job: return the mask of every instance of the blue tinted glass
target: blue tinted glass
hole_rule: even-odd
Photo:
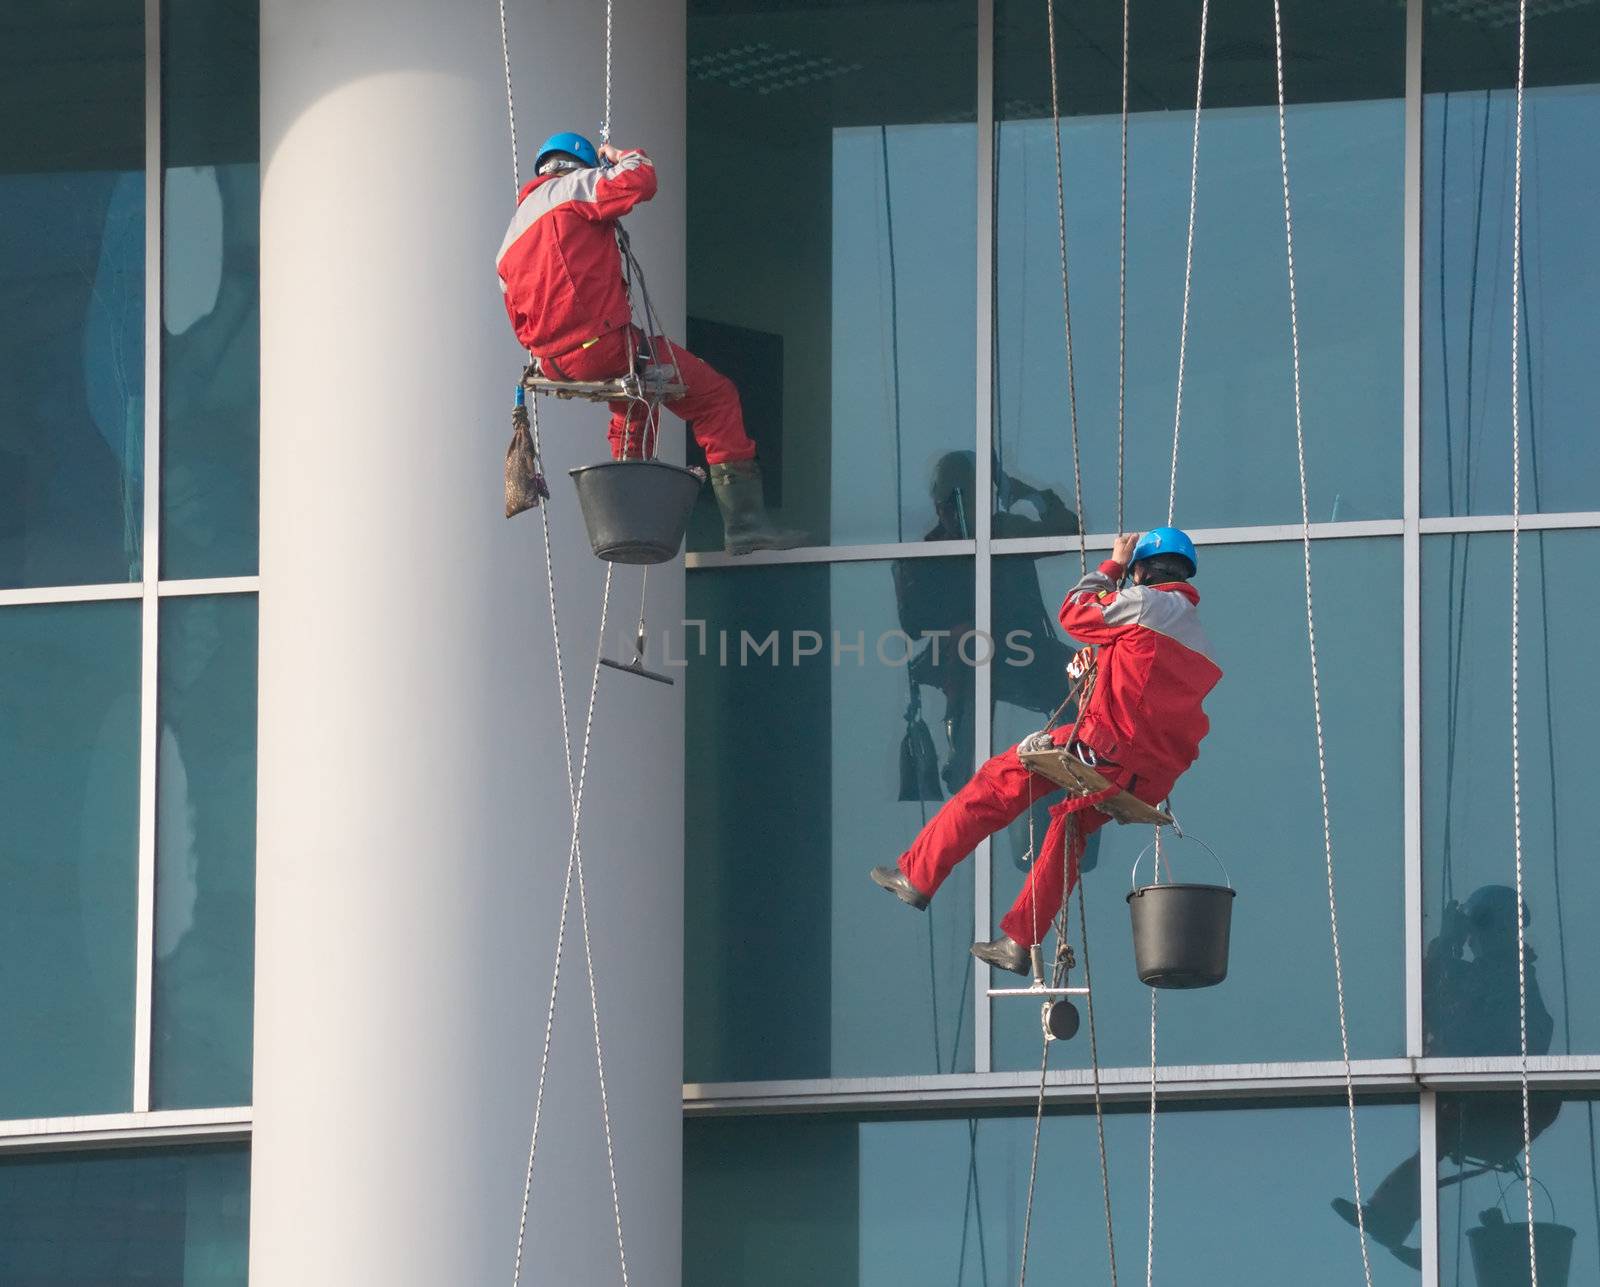
[[[166,5],[163,30],[163,409],[162,443],[163,577],[174,578],[242,575],[256,572],[259,432],[259,168],[258,15],[255,0],[228,0],[224,3]]]
[[[1441,1095],[1438,1100],[1440,1281],[1509,1284],[1530,1282],[1521,1094]],[[1600,1176],[1596,1156],[1596,1107],[1593,1099],[1534,1092],[1529,1104],[1537,1265],[1540,1282],[1580,1284],[1600,1281]]]
[[[154,1026],[152,1049],[152,1103],[160,1108],[250,1103],[252,1032],[256,744],[256,600],[250,595],[165,599],[161,613],[157,828]]]
[[[1431,0],[1425,44],[1423,298],[1423,502],[1425,514],[1508,513],[1511,505],[1511,317],[1516,40],[1516,16]],[[1522,506],[1529,510],[1563,511],[1600,509],[1600,450],[1591,427],[1600,413],[1600,397],[1589,374],[1596,333],[1593,301],[1600,285],[1593,247],[1600,220],[1594,199],[1600,168],[1593,143],[1600,118],[1600,23],[1589,6],[1560,6],[1539,14],[1530,25],[1529,88],[1524,107],[1519,377],[1524,463]]]
[[[0,118],[14,124],[0,143],[0,365],[0,588],[133,580],[141,576],[143,461],[144,154],[143,11],[141,0],[104,0],[69,10],[49,5],[16,6],[6,17],[0,96]]]
[[[1423,804],[1425,875],[1425,1049],[1437,1055],[1511,1055],[1520,1049],[1516,960],[1515,871],[1512,801],[1509,586],[1511,541],[1504,533],[1430,537],[1423,543]],[[1600,704],[1600,678],[1592,661],[1600,613],[1563,572],[1600,553],[1600,532],[1529,533],[1522,538],[1520,685],[1522,827],[1530,991],[1531,1054],[1600,1051],[1600,1013],[1582,995],[1600,969],[1600,949],[1585,914],[1600,898],[1600,881],[1586,836],[1588,767],[1595,761],[1590,715]]]
[[[685,1282],[710,1287],[758,1282],[777,1287],[844,1282],[866,1287],[945,1282],[971,1287],[1017,1281],[1033,1131],[1032,1115],[943,1120],[857,1119],[839,1117],[691,1119],[685,1123]],[[1347,1116],[1343,1105],[1167,1108],[1158,1117],[1154,1279],[1235,1287],[1324,1286],[1362,1280],[1356,1233],[1329,1206],[1352,1191]],[[1092,1113],[1047,1115],[1043,1126],[1029,1250],[1029,1281],[1109,1282],[1109,1269]],[[1123,1280],[1141,1279],[1146,1241],[1146,1116],[1137,1110],[1108,1113],[1106,1130],[1118,1264]],[[1414,1152],[1418,1133],[1416,1108],[1409,1104],[1362,1105],[1357,1118],[1363,1159]],[[1376,1253],[1372,1268],[1377,1287],[1416,1284],[1419,1274],[1399,1259]]]
[[[150,1283],[187,1287],[243,1287],[247,1280],[249,1205],[249,1152],[243,1144],[194,1148],[163,1147],[143,1152],[80,1153],[0,1159],[0,1281],[32,1287],[133,1287]]]
[[[692,572],[688,584],[688,616],[708,621],[706,655],[696,657],[692,627],[687,688],[687,925],[685,1080],[703,1081],[948,1072],[972,1068],[971,876],[959,872],[928,913],[915,912],[868,882],[870,867],[892,863],[948,790],[944,777],[965,772],[967,760],[951,753],[952,734],[970,747],[970,669],[952,664],[947,640],[936,663],[929,638],[906,660],[910,636],[971,621],[972,565],[967,558]]]
[[[1313,517],[1320,520],[1399,516],[1402,386],[1403,9],[1397,5],[1297,3],[1286,6],[1288,118],[1301,350]],[[1290,522],[1299,518],[1283,208],[1269,10],[1214,11],[1203,121],[1177,492],[1177,521],[1194,527]],[[997,30],[995,417],[1000,512],[1017,512],[1011,480],[1073,496],[1054,152],[1042,3],[1002,3]],[[1184,284],[1198,16],[1194,5],[1133,5],[1128,173],[1125,526],[1156,521],[1167,513]],[[1057,31],[1065,64],[1062,140],[1086,528],[1109,532],[1117,522],[1121,4],[1078,5]]]
[[[9,1055],[0,1061],[0,1118],[124,1111],[130,1107],[134,997],[139,763],[139,608],[131,601],[0,608],[0,859],[0,1027]]]
[[[1200,549],[1200,614],[1224,678],[1205,703],[1211,726],[1197,763],[1178,783],[1171,802],[1180,824],[1220,854],[1239,893],[1233,909],[1230,974],[1217,988],[1163,995],[1159,1015],[1159,1058],[1172,1064],[1330,1059],[1339,1056],[1300,548],[1295,542]],[[1333,540],[1314,544],[1313,565],[1338,904],[1352,1053],[1361,1058],[1403,1053],[1403,819],[1401,751],[1400,552],[1399,540]],[[1093,836],[1084,862],[1102,1063],[1136,1065],[1148,1062],[1148,992],[1134,972],[1126,895],[1131,865],[1152,837],[1148,827],[1108,825]],[[1037,1006],[1029,1002],[996,1000],[993,1023],[996,1067],[1037,1068],[1041,1050]],[[992,905],[998,920],[1022,888],[1026,827],[995,842]],[[995,743],[1002,750],[1044,723],[1037,711],[1001,701],[995,708]],[[1173,841],[1167,851],[1178,880],[1216,881],[1218,869],[1199,845]],[[1076,554],[1038,561],[1046,602],[1055,607],[1078,574]],[[1052,1058],[1065,1066],[1087,1066],[1087,1041],[1056,1043]],[[997,621],[1011,615],[996,602]]]
[[[732,9],[717,0],[694,0],[689,7],[688,340],[740,384],[749,429],[766,467],[768,501],[816,544],[918,539],[935,526],[927,494],[938,457],[972,446],[976,340],[975,31],[969,3],[901,0],[870,6],[814,7],[769,0]],[[721,543],[716,520],[708,514],[691,535],[696,549]]]

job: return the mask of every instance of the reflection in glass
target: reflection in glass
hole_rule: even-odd
[[[157,826],[154,1029],[152,1048],[152,1102],[158,1108],[248,1104],[250,1100],[252,1039],[256,738],[256,602],[252,595],[167,598],[161,612]]]
[[[1399,516],[1402,385],[1403,8],[1346,3],[1286,5],[1288,112],[1312,513],[1317,521]],[[1176,520],[1187,527],[1298,521],[1291,351],[1270,12],[1245,8],[1214,13],[1203,120]],[[1054,160],[1042,4],[1003,2],[997,17],[995,444],[1003,469],[1047,479],[1064,492],[1072,484]],[[1126,527],[1166,517],[1187,227],[1198,12],[1188,3],[1133,6],[1127,245]],[[1086,528],[1104,532],[1116,525],[1121,153],[1121,5],[1074,6],[1058,32],[1066,91],[1062,132]]]
[[[1441,1095],[1439,1099],[1439,1242],[1440,1282],[1478,1283],[1478,1287],[1517,1287],[1530,1281],[1526,1177],[1528,1155],[1524,1152],[1521,1093]],[[1529,1100],[1538,1281],[1549,1284],[1585,1284],[1600,1281],[1600,1173],[1597,1169],[1595,1100],[1578,1096],[1535,1091]]]
[[[117,602],[0,608],[0,891],[0,1036],[7,1054],[0,1061],[0,1119],[125,1111],[131,1106],[138,838],[140,617],[137,603]]]
[[[941,783],[910,738],[942,765],[949,762],[945,697],[923,684],[919,702],[908,703],[908,659],[915,646],[902,630],[894,567],[879,562],[695,572],[688,580],[688,616],[708,623],[702,651],[690,626],[687,695],[686,1081],[951,1072],[972,1068],[971,880],[953,880],[929,913],[919,914],[876,891],[866,876],[871,866],[892,861],[935,808]],[[940,559],[943,577],[972,589],[970,559]]]
[[[1423,266],[1423,513],[1452,515],[1505,513],[1510,511],[1510,313],[1517,23],[1488,8],[1429,0],[1425,48]],[[1520,390],[1524,459],[1522,508],[1550,512],[1600,509],[1600,449],[1591,427],[1600,415],[1600,396],[1590,375],[1596,336],[1594,301],[1600,285],[1593,247],[1600,220],[1594,201],[1600,165],[1593,143],[1600,121],[1600,17],[1588,5],[1554,7],[1537,18],[1524,108]]]
[[[259,415],[259,49],[256,0],[181,0],[164,7],[163,120],[163,576],[173,578],[249,575],[257,570]]]
[[[10,1157],[0,1161],[0,1281],[32,1287],[134,1287],[147,1284],[181,1284],[185,1287],[243,1287],[247,1280],[249,1208],[249,1151],[243,1144],[200,1147],[159,1147],[142,1152],[123,1151]]]
[[[1230,974],[1220,987],[1164,996],[1159,1019],[1159,1058],[1165,1065],[1335,1058],[1339,1055],[1301,565],[1297,542],[1202,548],[1197,578],[1201,618],[1224,678],[1205,703],[1212,726],[1196,763],[1178,783],[1171,802],[1185,830],[1219,851],[1239,892],[1233,915]],[[1399,540],[1317,541],[1313,556],[1337,891],[1352,1052],[1359,1058],[1403,1054],[1404,903],[1400,656],[1393,644],[1401,629]],[[1102,1064],[1139,1065],[1148,1063],[1148,994],[1135,975],[1125,895],[1133,862],[1152,838],[1148,827],[1102,827],[1097,869],[1085,880]],[[1036,1069],[1041,1054],[1037,1007],[997,1002],[992,1014],[996,1068]],[[1009,907],[1019,885],[1014,839],[997,849],[992,871],[994,906]],[[995,707],[995,749],[1011,745],[1040,724],[1035,713],[1004,704]],[[1048,600],[1063,594],[1079,574],[1077,553],[1037,561]],[[1215,880],[1215,869],[1198,845],[1168,851],[1178,879]],[[1087,1067],[1088,1042],[1054,1043],[1051,1059],[1064,1067]]]
[[[846,1282],[862,1287],[949,1282],[969,1287],[1017,1281],[1033,1128],[1031,1114],[952,1119],[852,1118],[842,1116],[686,1120],[685,1126],[685,1281],[708,1287],[759,1282],[774,1287]],[[1243,1287],[1330,1287],[1361,1278],[1356,1236],[1328,1211],[1328,1198],[1351,1189],[1348,1131],[1344,1104],[1168,1107],[1159,1118],[1155,1279]],[[1110,1281],[1093,1114],[1076,1111],[1047,1114],[1042,1131],[1029,1256],[1030,1281]],[[1146,1126],[1143,1111],[1108,1112],[1106,1128],[1114,1228],[1121,1273],[1133,1277],[1142,1263],[1146,1233]],[[1363,1104],[1357,1114],[1363,1152],[1406,1149],[1418,1136],[1414,1104]],[[1387,1257],[1372,1264],[1376,1287],[1418,1283],[1416,1270]]]
[[[15,124],[0,142],[0,350],[0,588],[136,580],[142,569],[144,220],[144,5],[137,0],[106,0],[79,15],[52,5],[13,6],[6,17],[0,118]]]
[[[1514,898],[1506,900],[1515,879],[1510,740],[1509,536],[1489,533],[1425,538],[1422,547],[1424,929],[1429,948],[1424,963],[1425,1051],[1437,1055],[1515,1055],[1518,1049]],[[1530,996],[1530,1053],[1575,1053],[1600,1051],[1600,1017],[1587,990],[1600,967],[1600,949],[1584,912],[1600,899],[1600,877],[1585,841],[1590,804],[1585,792],[1595,758],[1592,712],[1600,707],[1600,681],[1592,659],[1600,618],[1590,597],[1571,591],[1571,572],[1600,555],[1600,534],[1583,531],[1527,533],[1522,537],[1520,685],[1522,825]]]
[[[731,7],[718,0],[693,0],[689,7],[688,196],[690,337],[705,357],[740,383],[750,430],[768,473],[768,503],[819,544],[909,540],[925,523],[927,477],[939,455],[973,441],[977,209],[974,201],[976,41],[972,7],[956,0],[896,0],[872,6],[800,6],[773,0]],[[694,548],[711,547],[709,523],[690,534]]]

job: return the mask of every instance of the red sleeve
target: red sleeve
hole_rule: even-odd
[[[573,210],[583,217],[595,221],[608,221],[620,218],[639,204],[653,197],[657,189],[656,173],[652,162],[644,152],[636,150],[626,153],[613,165],[598,170],[582,172],[586,177],[593,175],[592,190],[573,203]]]
[[[1088,645],[1105,643],[1132,629],[1137,622],[1139,607],[1136,597],[1117,588],[1124,572],[1121,564],[1108,559],[1095,571],[1087,574],[1068,592],[1058,616],[1062,627],[1073,638]]]

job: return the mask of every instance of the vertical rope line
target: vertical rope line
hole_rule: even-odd
[[[1105,1131],[1101,1080],[1094,1006],[1094,995],[1087,924],[1085,885],[1080,856],[1080,867],[1077,884],[1080,928],[1083,945],[1085,998],[1089,1031],[1093,1093],[1103,1201],[1112,1287],[1117,1287],[1118,1277]]]
[[[1146,1279],[1147,1287],[1153,1287],[1153,1259],[1155,1220],[1155,1178],[1157,1089],[1157,991],[1152,987],[1150,998],[1150,1083],[1147,1168],[1147,1236]]]
[[[1066,356],[1068,402],[1074,477],[1074,493],[1078,524],[1080,571],[1087,572],[1086,524],[1084,515],[1070,302],[1070,294],[1064,189],[1064,181],[1054,0],[1046,0],[1047,32],[1049,59],[1053,143],[1056,183],[1059,249]]]
[[[1526,53],[1527,0],[1519,0],[1513,191],[1511,371],[1512,477],[1511,575],[1511,740],[1513,819],[1517,918],[1517,955],[1519,998],[1519,1071],[1531,1287],[1537,1287],[1538,1277],[1535,1233],[1528,1047],[1524,866],[1520,768],[1520,548],[1521,524],[1520,481],[1521,477],[1519,332],[1521,276],[1523,141]]]
[[[1119,353],[1118,386],[1116,530],[1119,535],[1124,531],[1124,456],[1126,389],[1127,314],[1128,178],[1130,13],[1132,0],[1124,0],[1122,35],[1120,234],[1119,259]]]
[[[1306,612],[1328,902],[1341,1050],[1349,1130],[1353,1189],[1365,1286],[1372,1286],[1372,1271],[1367,1245],[1359,1163],[1356,1112],[1336,900],[1330,806],[1314,612],[1310,518],[1306,468],[1291,195],[1287,150],[1281,0],[1273,0],[1279,148],[1285,227],[1288,296],[1293,364],[1294,417],[1302,520],[1302,542]]]
[[[1174,523],[1176,489],[1188,328],[1191,300],[1193,257],[1197,202],[1198,160],[1208,24],[1209,0],[1202,0],[1195,106],[1192,136],[1190,185],[1180,337],[1167,524]]]
[[[505,0],[499,0],[498,4],[510,138],[512,168],[514,181],[514,191],[520,191],[520,172],[510,50]]]
[[[898,541],[904,539],[903,465],[902,456],[900,359],[899,353],[897,279],[889,153],[886,124],[879,127],[883,168],[885,222],[889,285],[890,321],[890,352],[893,398],[896,524]]]
[[[605,9],[604,95],[603,119],[601,125],[601,145],[608,144],[611,136],[612,107],[613,17],[613,0],[606,0]]]

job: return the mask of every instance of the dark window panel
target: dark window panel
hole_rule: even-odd
[[[9,1056],[0,1060],[0,1119],[126,1111],[131,1107],[138,843],[140,618],[137,602],[117,602],[0,608],[0,863],[0,1029]]]

